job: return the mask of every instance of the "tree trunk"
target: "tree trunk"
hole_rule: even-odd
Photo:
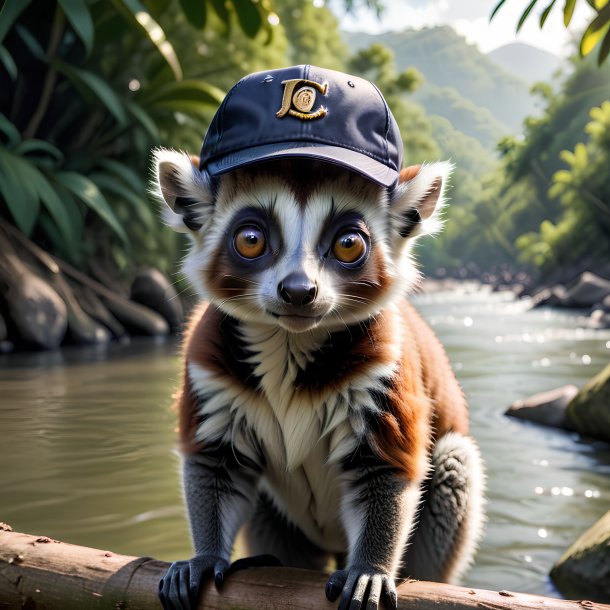
[[[118,555],[111,552],[72,545],[41,537],[12,532],[9,527],[0,524],[0,609],[5,610],[20,610],[24,608],[43,608],[47,610],[63,610],[67,608],[148,610],[162,608],[157,597],[158,582],[170,565],[151,558]],[[324,593],[327,575],[317,572],[287,568],[257,568],[231,574],[219,593],[211,582],[204,589],[198,608],[202,610],[274,610],[278,608],[293,610],[334,609],[338,604],[327,602]],[[484,608],[496,610],[610,610],[610,606],[588,602],[565,601],[502,591],[494,592],[426,582],[405,582],[399,588],[398,610],[472,610]]]

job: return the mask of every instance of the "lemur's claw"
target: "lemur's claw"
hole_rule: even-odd
[[[397,610],[397,596],[393,578],[387,574],[378,572],[370,569],[354,567],[348,570],[340,570],[333,573],[326,586],[326,596],[331,601],[335,601],[342,592],[338,610],[378,610],[382,596],[388,610]]]
[[[222,558],[210,555],[200,555],[187,560],[174,562],[159,583],[159,598],[165,610],[190,610],[196,608],[201,586],[205,578],[213,574],[215,584],[217,588],[222,584],[224,574],[229,568],[229,562]]]

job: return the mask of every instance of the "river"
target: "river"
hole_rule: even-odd
[[[69,348],[56,353],[31,353],[0,356],[0,520],[8,523],[16,530],[126,554],[153,556],[167,561],[191,555],[178,478],[178,459],[174,450],[174,419],[169,398],[179,382],[180,366],[176,343],[135,340],[129,345],[98,349]],[[487,467],[488,526],[475,563],[463,582],[470,587],[504,589],[558,596],[547,576],[551,565],[578,536],[609,509],[610,503],[610,447],[566,432],[544,428],[505,417],[503,412],[514,400],[567,383],[583,384],[610,360],[610,331],[582,329],[584,319],[575,314],[543,309],[528,311],[525,302],[515,301],[510,294],[463,290],[457,293],[420,295],[412,299],[444,342],[471,405],[471,430],[480,445]]]

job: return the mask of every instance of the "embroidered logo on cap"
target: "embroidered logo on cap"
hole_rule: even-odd
[[[326,96],[328,89],[328,81],[321,84],[314,81],[299,79],[292,79],[281,82],[284,86],[284,90],[281,109],[276,114],[277,118],[282,118],[287,114],[303,120],[309,120],[324,117],[328,112],[327,108],[321,106],[316,110],[312,112],[317,96],[317,91]],[[299,84],[303,85],[297,89]]]

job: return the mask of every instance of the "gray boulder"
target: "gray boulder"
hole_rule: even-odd
[[[519,400],[512,404],[506,412],[506,415],[522,419],[543,425],[560,428],[568,428],[568,422],[566,414],[568,406],[572,400],[578,393],[578,388],[574,385],[566,385],[555,389],[535,394],[525,399]]]
[[[131,300],[146,306],[160,314],[167,322],[173,332],[179,331],[184,320],[184,314],[181,302],[175,289],[166,276],[157,269],[149,268],[138,272],[131,286]]]
[[[580,537],[564,554],[553,567],[550,576],[560,591],[568,598],[585,598],[589,600],[601,602],[610,602],[610,510],[605,515]]]
[[[566,417],[569,427],[584,435],[589,436],[610,442],[610,363],[601,372],[590,380],[585,385],[570,402],[566,411]]]
[[[564,306],[568,307],[583,308],[590,308],[603,301],[610,293],[610,281],[590,272],[583,272],[576,281],[566,292],[564,302]]]

